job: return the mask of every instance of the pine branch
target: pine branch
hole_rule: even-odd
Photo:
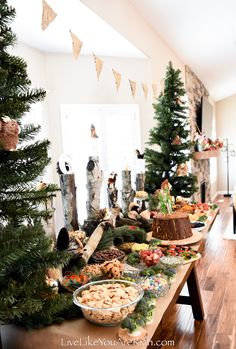
[[[20,183],[28,182],[32,181],[40,175],[44,169],[50,162],[50,160],[47,156],[47,150],[50,143],[46,141],[36,142],[32,145],[27,146],[23,147],[18,150],[13,152],[1,151],[0,154],[0,170],[1,174],[0,181],[0,188],[6,188],[11,185],[16,185]]]
[[[27,64],[22,58],[14,56],[9,53],[9,46],[15,44],[15,36],[8,25],[15,16],[15,10],[8,6],[6,0],[0,0],[0,31],[1,35],[0,46],[0,117],[7,116],[17,121],[21,127],[18,148],[15,152],[0,150],[0,277],[0,322],[18,324],[33,328],[50,324],[56,321],[61,321],[68,316],[77,316],[81,314],[79,308],[74,306],[70,294],[55,294],[52,288],[46,284],[46,271],[50,268],[61,268],[69,262],[71,256],[67,253],[54,251],[52,240],[46,237],[40,222],[44,218],[48,218],[53,214],[53,210],[48,210],[46,204],[55,194],[58,189],[55,185],[49,185],[43,190],[35,190],[35,184],[49,163],[48,150],[50,144],[48,140],[35,142],[35,135],[41,130],[39,126],[30,125],[22,126],[22,116],[29,111],[32,104],[43,100],[46,94],[44,90],[40,88],[32,89],[30,80],[27,73]],[[40,208],[41,203],[45,204],[45,209]],[[5,132],[5,137],[9,136]],[[26,144],[29,140],[31,144]]]
[[[19,144],[23,143],[21,142],[25,142],[29,141],[34,140],[35,137],[39,132],[41,128],[41,126],[36,126],[32,124],[25,125],[27,126],[21,128],[21,131],[19,135]]]

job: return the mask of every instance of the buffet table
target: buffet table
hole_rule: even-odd
[[[124,345],[118,338],[118,327],[102,327],[94,325],[83,318],[76,320],[66,321],[59,325],[50,326],[42,329],[29,332],[22,328],[10,325],[1,327],[2,349],[39,349],[44,348],[57,349],[65,347],[75,348],[82,347],[80,348],[92,347],[100,349],[105,347],[126,348],[130,348],[130,345]],[[138,348],[152,348],[158,341],[158,336],[161,330],[162,325],[175,303],[192,305],[193,317],[198,320],[203,320],[204,314],[198,282],[196,272],[195,265],[197,261],[191,263],[185,264],[178,268],[175,281],[173,282],[169,291],[165,296],[157,299],[156,304],[156,309],[153,324],[146,326],[148,337],[144,343],[138,345]],[[200,252],[204,251],[204,244],[205,236],[210,229],[219,211],[218,208],[213,211],[204,228],[202,231],[203,239],[192,247]],[[187,281],[189,296],[184,296],[180,295],[182,288]]]

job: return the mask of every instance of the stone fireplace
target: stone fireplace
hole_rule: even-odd
[[[189,103],[189,112],[192,140],[196,131],[196,121],[198,109],[201,102],[201,98],[204,96],[208,98],[209,94],[202,82],[198,78],[191,70],[188,66],[185,66],[186,87],[186,91]],[[211,201],[211,197],[210,166],[210,159],[205,159],[197,160],[191,159],[191,170],[193,174],[197,176],[197,181],[198,191],[193,195],[193,199],[197,201],[204,199],[203,194],[203,189],[204,189],[205,201],[207,202]],[[200,186],[204,183],[204,188]]]
[[[200,200],[202,203],[206,202],[206,183],[204,179],[200,184]]]

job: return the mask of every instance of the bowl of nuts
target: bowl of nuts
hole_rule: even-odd
[[[106,249],[108,250],[103,250],[95,252],[92,256],[92,260],[96,263],[102,263],[106,261],[110,261],[114,259],[118,259],[119,261],[123,260],[125,256],[125,252],[122,251],[117,249]]]
[[[80,307],[85,318],[91,322],[101,326],[117,326],[126,316],[134,311],[136,305],[143,296],[144,292],[140,286],[132,282],[124,280],[116,280],[112,279],[110,280],[104,280],[91,282],[77,289],[73,294],[73,300],[76,305]]]

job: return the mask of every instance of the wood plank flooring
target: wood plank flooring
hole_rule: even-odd
[[[232,219],[232,207],[230,207],[232,200],[231,198],[217,197],[216,202],[220,207],[220,213],[206,239],[203,256],[197,263],[197,274],[199,281],[203,303],[205,315],[204,321],[197,321],[193,318],[190,305],[174,305],[172,313],[165,322],[159,339],[165,341],[174,340],[176,349],[236,349],[236,240],[225,240],[223,237],[226,228]],[[173,348],[173,346],[165,346],[165,348]]]

